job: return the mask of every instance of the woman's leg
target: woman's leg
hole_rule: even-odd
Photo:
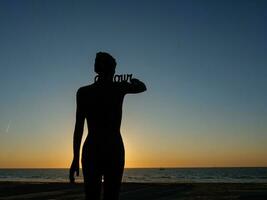
[[[82,163],[82,167],[84,179],[85,199],[88,200],[100,200],[101,193],[102,175],[101,169],[98,166],[99,163],[96,161],[98,160],[88,159],[89,155],[85,155],[83,152]]]
[[[115,152],[111,152],[116,156],[112,156],[108,157],[110,158],[108,163],[106,163],[104,174],[104,200],[118,200],[119,198],[120,188],[123,174],[124,166],[124,149],[122,148],[119,152],[113,151]]]
[[[90,173],[88,173],[86,168],[83,167],[84,184],[85,194],[85,199],[88,200],[100,200],[101,192],[101,186],[102,176],[94,172]]]
[[[119,199],[119,195],[120,191],[121,183],[123,172],[123,168],[118,168],[120,169],[113,170],[113,173],[111,169],[109,172],[105,173],[104,178],[104,200],[117,200]]]

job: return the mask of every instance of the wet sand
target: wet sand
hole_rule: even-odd
[[[177,199],[186,200],[217,200],[226,199],[257,200],[267,200],[267,184],[251,183],[245,184],[247,183],[182,183],[172,184],[168,183],[164,184],[154,183],[123,183],[121,191],[120,200],[179,200]],[[19,182],[0,182],[0,200],[17,200],[21,199],[40,200],[84,200],[83,187],[82,183],[75,184],[63,183],[41,183]]]

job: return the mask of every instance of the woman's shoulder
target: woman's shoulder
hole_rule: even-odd
[[[76,96],[81,95],[82,95],[89,92],[94,88],[95,88],[95,85],[93,84],[89,84],[91,85],[86,85],[81,87],[78,89],[76,94],[78,95]]]

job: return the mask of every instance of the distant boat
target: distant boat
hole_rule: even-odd
[[[165,168],[159,168],[159,170],[165,170]]]

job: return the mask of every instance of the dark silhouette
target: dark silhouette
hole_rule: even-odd
[[[121,122],[123,101],[125,94],[132,93],[137,93],[144,92],[146,88],[145,84],[136,79],[131,79],[131,81],[113,82],[113,77],[115,73],[116,61],[109,53],[100,52],[96,54],[95,63],[95,71],[98,75],[98,78],[96,82],[90,85],[78,89],[77,94],[77,102],[76,121],[74,133],[74,140],[73,145],[74,157],[70,169],[69,177],[71,182],[74,182],[74,173],[79,176],[79,171],[80,147],[84,124],[84,120],[86,119],[89,133],[84,143],[82,151],[82,166],[83,170],[86,200],[100,200],[102,177],[104,178],[103,193],[105,200],[117,200],[119,197],[120,186],[124,168],[124,147],[120,132],[120,128]]]

